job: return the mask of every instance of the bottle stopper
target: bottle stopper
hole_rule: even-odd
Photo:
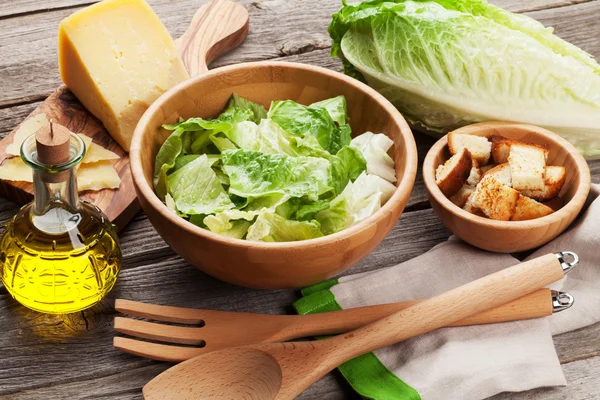
[[[58,165],[66,163],[70,160],[71,156],[70,151],[70,131],[65,127],[55,123],[51,120],[48,126],[43,127],[36,132],[35,137],[36,141],[37,157],[38,162],[47,165]]]

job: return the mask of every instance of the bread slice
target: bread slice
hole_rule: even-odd
[[[496,166],[488,170],[484,175],[484,177],[488,176],[492,176],[498,180],[498,181],[507,186],[512,187],[512,181],[510,165],[508,163],[504,163]]]
[[[489,218],[497,220],[508,221],[513,214],[517,204],[520,195],[518,191],[511,188],[503,184],[493,176],[485,176],[477,186],[474,192],[469,199],[474,207],[480,210]]]
[[[442,165],[438,166],[436,170],[436,183],[445,196],[449,197],[457,193],[467,180],[472,168],[472,160],[470,152],[464,147],[460,152],[454,155]]]
[[[542,149],[547,150],[546,146],[522,142],[516,140],[510,139],[500,135],[492,135],[489,139],[491,143],[491,151],[492,159],[495,164],[502,164],[508,162],[508,158],[510,154],[511,145],[515,143],[526,144],[533,146],[538,147]],[[546,150],[546,159],[548,154]]]
[[[475,187],[468,184],[464,184],[458,192],[449,198],[450,201],[459,207],[462,208],[464,207],[470,195],[474,192],[475,188]]]
[[[485,137],[451,132],[448,135],[448,145],[451,155],[457,154],[465,148],[469,150],[474,160],[478,162],[478,165],[482,166],[487,164],[490,158],[491,152],[491,144]]]
[[[545,205],[525,196],[520,196],[517,202],[517,204],[514,212],[510,219],[512,221],[521,221],[534,219],[542,217],[553,213],[555,211],[553,209]]]
[[[548,166],[545,168],[544,187],[542,190],[522,190],[521,193],[526,196],[539,201],[546,201],[555,198],[560,192],[565,181],[566,173],[565,167],[559,166]]]
[[[563,207],[564,205],[564,201],[558,196],[555,197],[549,200],[543,202],[541,203],[551,208],[555,211],[557,211]]]
[[[508,159],[509,162],[513,188],[519,190],[543,190],[545,185],[544,181],[546,164],[546,159],[548,150],[538,146],[521,143],[512,143],[510,147],[510,155]]]

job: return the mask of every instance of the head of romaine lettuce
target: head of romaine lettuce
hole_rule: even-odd
[[[478,121],[503,120],[529,123],[545,127],[569,139],[586,157],[600,157],[600,65],[587,53],[552,34],[552,29],[526,16],[514,14],[480,0],[373,0],[354,5],[345,4],[333,18],[328,30],[333,40],[332,56],[341,56],[347,73],[365,81],[384,95],[399,109],[414,127],[439,136],[455,128]]]

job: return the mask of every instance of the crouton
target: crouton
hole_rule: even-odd
[[[548,150],[537,146],[521,143],[512,143],[510,147],[510,155],[508,159],[509,162],[513,188],[519,190],[543,190],[545,185],[544,180],[546,164],[546,159]]]
[[[504,185],[493,176],[485,176],[477,186],[474,192],[468,200],[472,202],[473,206],[482,211],[489,218],[497,220],[508,221],[513,214],[517,204],[520,195],[518,191]]]
[[[491,153],[491,144],[485,137],[451,132],[448,135],[448,145],[451,155],[457,154],[464,148],[469,150],[474,160],[478,162],[478,165],[483,166],[488,163]]]
[[[475,187],[468,184],[464,184],[458,192],[449,198],[450,201],[459,207],[463,208],[464,207],[469,197],[474,191]]]
[[[521,190],[521,194],[539,201],[549,200],[555,198],[560,192],[565,181],[566,173],[565,167],[559,166],[548,166],[545,168],[544,187],[542,190]]]
[[[474,206],[473,201],[473,197],[474,199],[473,192],[467,199],[463,207],[463,210],[482,217],[486,217],[484,213],[481,210]]]
[[[500,135],[492,135],[489,139],[491,143],[491,151],[492,159],[495,164],[502,164],[508,162],[508,158],[510,155],[510,149],[512,144],[515,143],[528,144],[532,146],[538,147],[542,149],[547,150],[546,146],[542,145],[528,143],[522,142],[516,140],[510,139]],[[548,152],[546,150],[546,159],[547,159]]]
[[[478,184],[481,179],[482,175],[481,167],[480,169],[477,162],[478,161],[473,160],[472,165],[472,167],[469,175],[467,179],[467,184],[474,187]]]
[[[512,180],[510,167],[508,163],[504,163],[496,166],[488,170],[483,176],[492,176],[498,180],[501,183],[507,186],[512,187]]]
[[[495,164],[488,164],[488,165],[480,167],[480,170],[482,174],[482,176],[488,171],[496,166]]]
[[[504,137],[499,135],[493,135],[489,138],[491,143],[491,153],[494,164],[503,164],[508,162],[508,158],[510,154],[510,146],[513,140]]]
[[[515,210],[510,220],[513,221],[521,221],[534,219],[542,217],[553,213],[555,211],[553,209],[543,204],[536,201],[525,196],[520,196],[517,202]]]
[[[564,205],[564,201],[558,196],[546,201],[544,201],[541,203],[551,208],[555,211],[557,211],[563,207]]]
[[[454,155],[442,165],[438,166],[436,170],[436,183],[445,196],[450,197],[460,190],[460,189],[467,180],[472,168],[472,160],[470,152],[464,147],[460,152]]]

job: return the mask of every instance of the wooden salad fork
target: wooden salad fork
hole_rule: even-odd
[[[176,346],[143,341],[122,337],[114,337],[114,344],[116,348],[125,352],[152,359],[173,362],[180,362],[216,350],[253,344],[279,342],[305,337],[344,333],[375,321],[421,302],[422,300],[387,304],[308,315],[270,315],[195,309],[155,305],[127,300],[117,299],[115,305],[117,311],[133,316],[157,321],[184,324],[190,326],[175,326],[116,316],[114,324],[116,331],[135,337],[168,343],[190,345],[195,347]],[[569,294],[545,289],[540,289],[520,298],[494,308],[449,324],[446,326],[461,326],[487,324],[544,317],[567,308],[573,303],[573,299]]]

